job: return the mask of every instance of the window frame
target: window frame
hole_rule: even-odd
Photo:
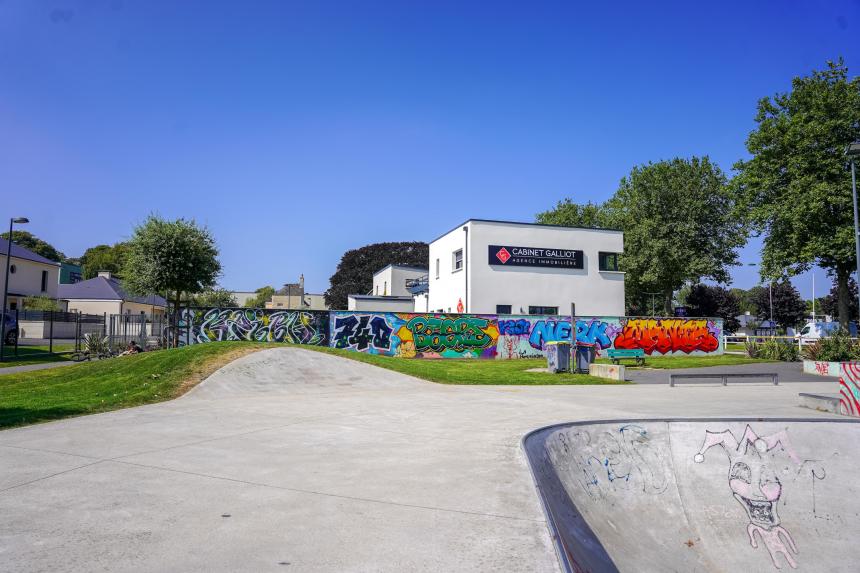
[[[46,293],[44,292],[48,292],[48,276],[49,274],[47,270],[42,270],[41,279],[41,292]]]
[[[512,314],[512,305],[501,305],[497,304],[496,307],[496,314],[499,315],[508,315]],[[503,311],[502,308],[507,308],[507,311]]]
[[[558,316],[558,306],[531,305],[527,308],[529,309],[528,315],[540,316],[542,315],[553,316]],[[554,312],[546,312],[552,309],[554,309]],[[537,312],[538,308],[541,312]]]
[[[619,259],[619,253],[615,252],[610,252],[598,251],[598,265],[599,271],[606,272],[620,272]],[[610,259],[614,261],[614,268],[609,268],[608,262]]]
[[[460,248],[452,252],[452,273],[458,272],[464,269],[464,255],[463,257],[464,249]],[[460,267],[457,266],[457,256],[459,253],[459,259]]]

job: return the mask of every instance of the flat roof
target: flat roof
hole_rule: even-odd
[[[389,264],[384,267],[380,269],[373,273],[373,277],[389,268],[396,268],[400,269],[417,271],[422,272],[429,272],[429,267],[416,267],[404,265],[393,264]]]
[[[411,300],[414,298],[411,296],[391,296],[375,295],[371,295],[349,294],[348,297],[349,298],[364,300]]]
[[[573,226],[552,224],[534,223],[516,221],[500,220],[482,219],[470,218],[434,239],[429,242],[434,242],[470,222],[505,224],[527,226],[549,227],[553,228],[572,229],[613,232],[624,233],[619,229],[594,227]]]

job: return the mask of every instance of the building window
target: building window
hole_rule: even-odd
[[[529,306],[529,315],[558,315],[558,307],[548,306]]]
[[[599,252],[599,271],[619,271],[618,262],[618,253],[603,252]]]
[[[16,265],[14,264],[13,263],[10,267],[10,274],[15,274],[17,269]]]
[[[438,257],[435,262],[435,278],[439,280],[440,274],[440,260]]]
[[[384,281],[384,285],[383,296],[387,296],[387,281]]]
[[[452,266],[453,268],[452,273],[463,269],[463,249],[459,249],[453,252],[453,262]]]
[[[510,305],[496,305],[496,314],[511,314],[512,312],[512,306]]]
[[[375,285],[375,295],[378,295],[378,285],[379,284]]]
[[[48,271],[43,270],[41,276],[41,292],[47,292],[48,280]]]

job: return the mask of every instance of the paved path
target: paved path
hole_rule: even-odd
[[[285,347],[256,353],[228,365],[186,396],[175,401],[0,432],[0,571],[255,571],[557,571],[558,564],[519,441],[526,432],[543,425],[574,420],[668,416],[828,416],[796,406],[798,391],[817,391],[823,384],[670,388],[666,385],[506,387],[438,385],[329,355]]]
[[[724,366],[666,370],[654,369],[626,369],[626,376],[628,380],[641,384],[669,384],[670,374],[741,373],[746,373],[762,372],[766,373],[775,372],[779,375],[779,384],[797,382],[820,383],[824,381],[835,381],[837,378],[829,378],[802,373],[802,362],[775,362],[773,363],[758,363]],[[730,381],[729,384],[771,384],[770,380],[758,379],[744,379],[736,381]],[[683,384],[721,384],[720,380],[684,380]]]
[[[76,363],[72,361],[60,361],[56,362],[51,362],[25,365],[0,367],[0,376],[7,374],[47,369],[71,365]]]

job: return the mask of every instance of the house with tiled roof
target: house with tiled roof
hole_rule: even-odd
[[[9,263],[9,283],[7,303],[7,309],[22,309],[24,298],[32,296],[45,296],[53,299],[57,298],[60,267],[59,263],[46,258],[12,242],[11,247],[11,254]],[[0,292],[4,287],[5,278],[6,256],[7,252],[10,248],[9,242],[5,239],[0,238],[0,284]]]
[[[136,314],[157,315],[166,313],[167,301],[159,295],[139,296],[133,295],[125,290],[119,280],[109,272],[103,270],[94,278],[72,284],[60,284],[58,290],[58,298],[66,303],[70,312],[78,311],[85,314],[104,314],[108,315],[125,314]]]

